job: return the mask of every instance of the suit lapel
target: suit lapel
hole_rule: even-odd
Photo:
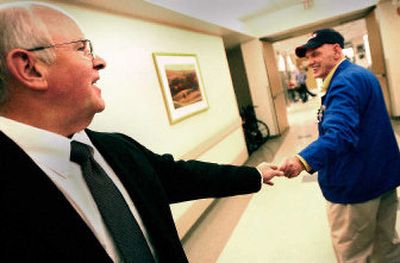
[[[167,262],[172,259],[178,259],[174,262],[187,262],[186,258],[179,239],[172,216],[167,198],[155,172],[149,162],[143,155],[143,154],[132,142],[121,140],[121,137],[108,134],[93,132],[89,130],[86,131],[92,142],[115,172],[124,185],[135,205],[151,237],[158,237],[151,240],[159,256],[161,261],[165,260]]]

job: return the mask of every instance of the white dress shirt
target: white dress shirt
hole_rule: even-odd
[[[21,123],[0,116],[0,130],[15,142],[18,146],[22,148],[31,159],[37,164],[64,195],[78,213],[93,232],[106,251],[114,262],[119,262],[119,257],[115,246],[102,218],[88,187],[85,182],[79,165],[70,161],[70,141],[75,140],[91,146],[94,150],[94,158],[106,172],[121,192],[129,207],[132,213],[138,222],[144,234],[153,254],[157,260],[154,250],[151,244],[150,238],[133,203],[119,179],[94,146],[84,131],[74,134],[71,139],[54,133]]]

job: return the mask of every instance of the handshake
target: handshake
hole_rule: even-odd
[[[284,176],[288,178],[292,178],[298,176],[304,169],[305,171],[305,167],[298,157],[294,156],[289,158],[288,158],[278,167],[277,165],[269,164],[265,162],[263,162],[256,167],[261,174],[263,179],[263,183],[270,185],[274,185],[271,181],[272,178],[276,176]]]

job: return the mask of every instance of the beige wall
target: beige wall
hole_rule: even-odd
[[[392,3],[392,1],[383,1],[377,5],[377,18],[381,32],[382,42],[388,79],[390,96],[391,97],[392,115],[400,118],[400,46],[399,47],[400,39],[400,15],[397,14],[395,6]]]
[[[222,38],[192,32],[124,17],[73,7],[66,8],[81,24],[88,37],[93,40],[95,51],[107,60],[108,66],[101,75],[100,85],[103,90],[103,95],[107,103],[107,110],[96,117],[91,127],[102,130],[125,132],[141,142],[146,146],[159,153],[170,152],[177,157],[185,157],[200,156],[205,152],[196,153],[196,149],[214,137],[234,127],[239,128],[239,116],[223,45]],[[209,106],[208,110],[172,125],[169,122],[160,86],[152,57],[153,52],[189,53],[197,55]],[[236,152],[241,152],[243,146],[239,135]],[[229,162],[233,160],[224,160]]]
[[[93,40],[95,51],[108,61],[108,66],[101,75],[100,85],[107,104],[106,111],[98,115],[90,127],[99,130],[124,132],[142,143],[150,149],[158,153],[170,152],[177,158],[187,159],[192,158],[222,163],[242,163],[247,159],[247,154],[241,124],[222,39],[218,37],[192,32],[121,16],[70,6],[65,6],[66,10],[70,12],[80,23],[88,38]],[[172,125],[169,122],[152,56],[152,52],[164,52],[196,54],[198,59],[206,95],[209,106],[208,110]],[[174,205],[172,209],[177,220],[192,206],[192,201],[180,204]],[[200,213],[195,213],[194,217],[189,217],[194,221]]]

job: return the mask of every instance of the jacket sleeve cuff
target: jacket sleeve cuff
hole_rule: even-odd
[[[304,166],[306,170],[306,171],[310,173],[312,170],[312,168],[304,158],[298,154],[294,155],[297,157]]]

